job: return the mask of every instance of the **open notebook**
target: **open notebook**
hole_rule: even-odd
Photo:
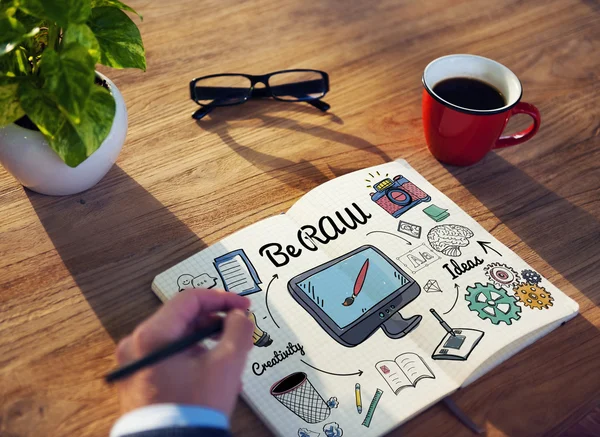
[[[471,382],[578,313],[578,305],[541,276],[402,160],[362,170],[331,180],[307,193],[285,214],[267,218],[228,237],[157,276],[151,288],[164,302],[185,288],[218,288],[248,296],[252,300],[251,317],[255,324],[254,343],[243,378],[243,396],[277,435],[305,437],[355,435],[380,436],[458,389]]]

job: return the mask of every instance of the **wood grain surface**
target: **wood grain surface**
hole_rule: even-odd
[[[130,4],[145,16],[140,26],[148,56],[148,72],[102,69],[121,89],[129,109],[129,135],[116,165],[96,187],[74,197],[48,197],[26,190],[0,168],[0,436],[105,436],[119,413],[116,391],[102,382],[101,376],[115,365],[113,354],[116,342],[160,305],[149,286],[154,275],[235,231],[262,219],[287,210],[306,191],[336,176],[402,157],[522,258],[580,304],[581,315],[452,397],[491,436],[600,435],[599,415],[600,397],[600,248],[600,3],[596,0],[495,0],[368,1],[174,0],[168,2],[131,0]],[[449,53],[472,53],[492,58],[511,68],[523,82],[524,100],[539,106],[543,123],[537,136],[526,144],[489,154],[481,163],[465,169],[441,165],[426,150],[421,123],[421,73],[430,60]],[[331,75],[330,112],[324,115],[308,105],[264,100],[218,110],[197,124],[190,116],[196,106],[188,97],[188,81],[196,76],[222,72],[262,73],[296,67],[323,69]],[[393,432],[392,436],[470,436],[469,432],[439,404]],[[247,405],[240,401],[232,422],[234,435],[254,437],[271,435]],[[512,131],[528,121],[524,115],[508,124]],[[360,435],[360,430],[346,429],[344,435]]]

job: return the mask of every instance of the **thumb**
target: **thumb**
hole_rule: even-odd
[[[252,336],[254,329],[254,324],[247,316],[246,312],[238,309],[230,310],[225,319],[223,333],[220,341],[216,348],[219,352],[219,354],[223,354],[229,357],[236,356],[240,358],[244,358],[252,347]]]

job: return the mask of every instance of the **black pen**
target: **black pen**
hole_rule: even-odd
[[[456,336],[456,335],[453,330],[439,315],[433,308],[429,310],[440,323],[443,328],[452,336]]]
[[[203,340],[222,331],[223,327],[223,320],[221,319],[205,328],[194,332],[157,350],[142,358],[119,368],[107,374],[104,378],[108,384],[128,376],[141,369],[147,367],[181,352]]]

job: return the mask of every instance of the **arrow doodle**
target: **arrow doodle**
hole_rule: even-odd
[[[455,306],[458,300],[459,292],[459,288],[458,284],[455,284],[456,293],[456,297],[454,302],[450,309],[442,314],[444,314],[444,315],[449,313]]]
[[[320,372],[336,376],[353,376],[357,375],[360,376],[364,373],[363,371],[359,369],[358,372],[350,373],[339,373],[329,372],[318,368],[309,364],[305,361],[301,359],[300,361],[301,361],[308,366]]]
[[[489,249],[493,251],[499,255],[502,256],[502,254],[496,250],[492,247],[491,248],[490,242],[481,241],[477,241],[477,242],[483,249],[486,255],[487,253],[488,255],[488,250],[486,249]]]
[[[366,234],[367,236],[374,233],[382,233],[394,236],[402,240],[408,244],[406,245],[412,245],[412,243],[402,237],[390,232],[382,231],[371,231]]]
[[[271,279],[268,284],[267,289],[265,295],[265,305],[269,315],[273,321],[276,326],[280,329],[280,327],[274,319],[271,313],[268,302],[268,295],[270,287],[272,283],[275,279],[278,279],[278,275],[276,273]]]

